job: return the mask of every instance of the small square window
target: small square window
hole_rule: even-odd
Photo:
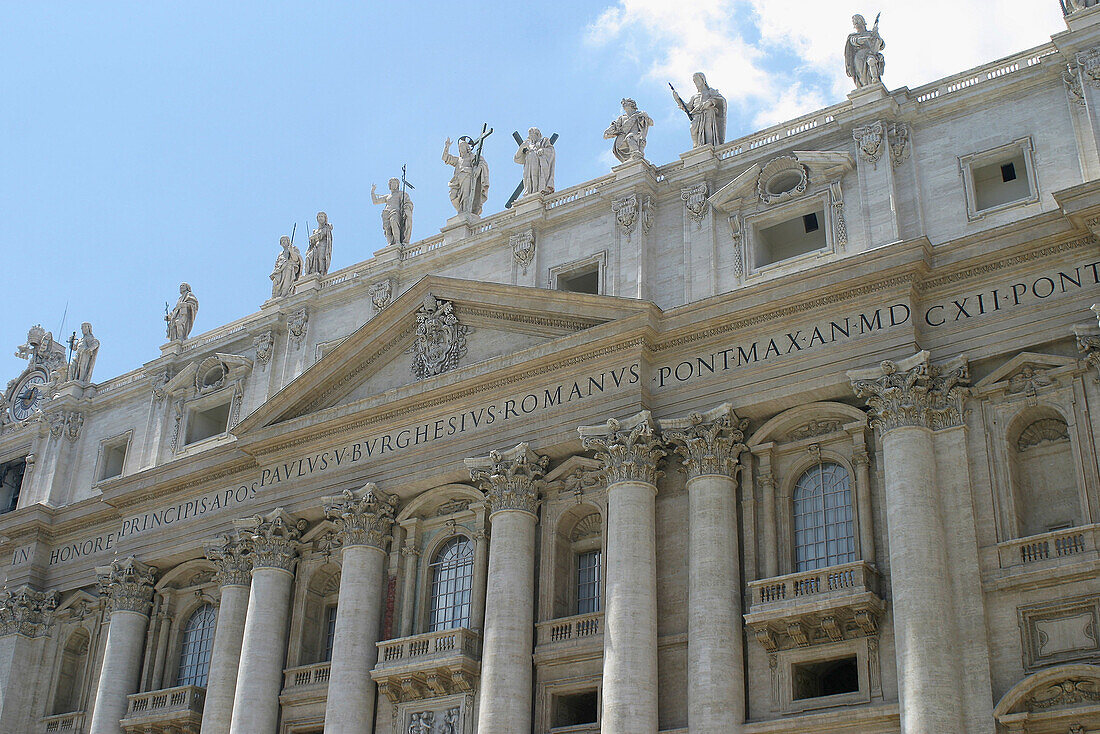
[[[554,695],[552,701],[552,728],[576,726],[586,724],[595,724],[598,720],[598,711],[597,694],[596,690],[593,690],[561,695]]]
[[[111,479],[122,475],[128,446],[128,438],[104,444],[102,451],[100,470],[98,480],[101,481]]]
[[[857,659],[854,655],[838,659],[792,665],[792,700],[796,701],[859,692],[859,681]]]
[[[595,294],[599,294],[599,270],[598,265],[594,265],[592,268],[558,277],[557,289],[559,290],[577,293]]]
[[[1035,202],[1039,199],[1030,138],[1023,138],[993,149],[959,157],[960,169],[963,176],[968,218],[972,220],[981,219],[989,213],[1016,206]]]
[[[757,247],[756,267],[761,267],[802,255],[827,248],[828,244],[825,230],[819,225],[824,219],[824,207],[812,212],[768,226],[761,227],[756,231]]]
[[[1015,164],[1011,162],[1001,165],[1002,181],[1006,183],[1016,180]]]
[[[225,433],[227,431],[230,408],[230,403],[226,402],[219,405],[204,409],[195,408],[190,412],[187,423],[186,444],[190,444]]]
[[[817,231],[819,227],[818,217],[816,213],[811,213],[803,216],[804,229],[806,234],[809,234]]]

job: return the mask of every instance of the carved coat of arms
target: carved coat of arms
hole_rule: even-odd
[[[453,369],[467,352],[466,338],[469,328],[459,323],[452,303],[440,300],[429,294],[416,314],[417,326],[415,341],[410,351],[413,355],[412,372],[418,380],[425,379]]]
[[[688,212],[693,221],[701,222],[706,212],[708,188],[705,181],[692,187],[681,190],[681,198],[685,203]]]
[[[638,211],[638,201],[637,194],[632,194],[612,202],[612,209],[618,226],[623,233],[629,235],[633,229],[637,221]]]

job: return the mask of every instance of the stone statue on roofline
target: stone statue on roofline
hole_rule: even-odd
[[[181,341],[187,339],[194,325],[199,305],[198,299],[193,293],[188,283],[184,282],[179,287],[180,296],[174,308],[165,315],[167,338],[171,341]]]
[[[401,181],[397,178],[390,178],[388,183],[389,193],[379,196],[376,192],[376,186],[372,184],[371,191],[372,202],[376,205],[385,204],[381,215],[383,232],[388,245],[408,245],[411,241],[411,235],[413,204],[409,195],[401,186]]]
[[[449,184],[450,199],[458,214],[471,214],[479,217],[489,189],[489,171],[488,166],[474,140],[468,136],[463,136],[458,139],[458,156],[452,155],[450,151],[452,140],[447,138],[442,156],[442,161],[455,169]]]
[[[69,379],[80,382],[90,383],[92,373],[100,344],[99,340],[92,334],[92,326],[88,321],[81,324],[82,336],[73,342],[73,355],[69,370]]]
[[[1064,15],[1069,15],[1084,9],[1100,5],[1100,0],[1060,0],[1062,11]]]
[[[874,25],[869,31],[862,15],[856,14],[852,19],[855,31],[848,36],[844,53],[846,74],[855,81],[857,89],[880,83],[885,63],[883,53],[885,44],[878,31],[879,16],[876,16]]]
[[[307,275],[317,274],[323,277],[327,274],[330,266],[332,247],[332,225],[329,223],[326,212],[317,212],[316,219],[318,225],[309,236],[305,265]]]
[[[638,110],[636,102],[630,98],[623,98],[621,102],[623,114],[613,121],[604,133],[604,139],[614,139],[613,152],[616,158],[621,162],[626,162],[632,160],[643,160],[647,139],[648,130],[654,123],[652,119],[646,112]]]
[[[689,118],[693,147],[718,146],[725,142],[727,107],[725,98],[715,89],[709,86],[703,73],[698,71],[692,76],[697,92],[686,104],[670,83],[674,99]]]
[[[279,298],[287,296],[293,292],[294,286],[302,272],[302,259],[298,248],[293,245],[290,237],[285,235],[280,238],[281,251],[278,256],[272,272],[269,277],[272,281],[272,298]]]
[[[544,137],[538,128],[532,126],[526,139],[521,142],[514,157],[516,163],[523,165],[523,195],[542,194],[554,193],[554,178],[556,155],[552,139]]]

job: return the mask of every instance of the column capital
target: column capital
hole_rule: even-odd
[[[334,523],[338,540],[343,547],[356,546],[366,546],[385,551],[394,521],[394,514],[398,501],[396,495],[383,495],[375,483],[369,483],[358,490],[346,490],[339,495],[324,498],[324,508],[326,517]]]
[[[252,551],[253,569],[274,568],[291,571],[295,563],[301,534],[308,524],[304,519],[295,519],[280,507],[265,515],[256,515],[252,517],[235,521],[235,526],[241,531],[242,537],[248,541]]]
[[[122,611],[129,611],[147,615],[153,592],[153,585],[157,569],[140,562],[133,555],[123,559],[116,559],[108,566],[95,567],[99,579],[100,595],[107,597],[109,612]]]
[[[654,485],[661,474],[656,465],[666,454],[655,431],[655,424],[650,411],[644,410],[623,421],[610,419],[603,425],[578,427],[583,448],[595,451],[597,459],[604,465],[608,486],[622,482],[642,482]]]
[[[226,533],[221,540],[209,542],[205,546],[205,554],[208,559],[214,562],[216,570],[215,578],[219,586],[236,585],[248,586],[250,582],[252,563],[252,556],[249,541],[238,533]]]
[[[46,635],[53,620],[53,613],[57,606],[58,594],[55,590],[43,592],[23,584],[14,590],[5,589],[0,600],[0,636],[19,634],[32,638]]]
[[[526,442],[506,451],[491,451],[487,457],[468,458],[464,460],[472,480],[478,483],[485,494],[491,514],[505,510],[520,510],[534,514],[538,505],[538,495],[544,483],[542,479],[549,462],[549,457],[537,455]]]
[[[850,371],[848,375],[857,397],[864,398],[868,404],[871,424],[885,432],[902,426],[917,426],[936,430],[963,425],[963,401],[969,394],[969,370],[965,358],[960,357],[941,365],[932,364],[928,351],[922,351],[906,359],[896,362],[885,360],[875,367]]]
[[[694,412],[681,418],[663,419],[659,421],[663,438],[681,458],[689,479],[706,475],[719,475],[732,476],[739,461],[740,454],[747,448],[744,442],[748,421],[737,417],[730,403],[724,403],[705,413]]]

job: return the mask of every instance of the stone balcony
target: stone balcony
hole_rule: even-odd
[[[1100,524],[1079,526],[1005,541],[996,545],[996,563],[998,568],[984,574],[983,581],[991,588],[1026,585],[1040,586],[1066,582],[1081,578],[1093,578],[1100,570]]]
[[[553,660],[560,663],[563,658],[589,658],[602,656],[603,646],[604,612],[593,613],[570,616],[537,623],[535,659],[537,663]]]
[[[284,670],[284,684],[279,700],[284,704],[303,704],[326,700],[331,664],[329,660]]]
[[[194,686],[181,686],[172,688],[129,695],[126,714],[120,723],[126,734],[199,734],[205,697],[205,688]]]
[[[744,621],[754,632],[761,645],[770,652],[787,647],[804,647],[820,642],[839,641],[850,638],[876,635],[878,619],[886,607],[879,588],[880,578],[874,567],[861,561],[815,570],[755,581],[749,584],[750,604]]]
[[[371,675],[383,693],[395,704],[410,700],[470,692],[474,691],[480,672],[480,635],[464,627],[378,642],[378,661]]]
[[[600,725],[596,723],[591,724],[586,724],[558,727],[551,728],[547,734],[600,734]]]
[[[85,716],[84,712],[80,711],[49,716],[41,719],[38,731],[48,734],[84,734]]]

